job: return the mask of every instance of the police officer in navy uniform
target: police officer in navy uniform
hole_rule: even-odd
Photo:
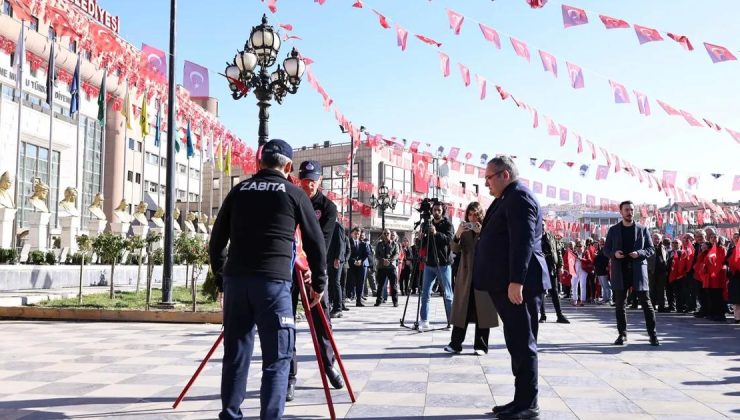
[[[314,218],[318,220],[324,239],[325,248],[328,249],[333,235],[337,217],[337,206],[319,190],[322,178],[322,169],[320,163],[316,161],[303,161],[299,168],[300,187],[310,199],[315,214]],[[344,383],[341,374],[334,365],[335,357],[327,332],[321,319],[321,315],[318,309],[312,312],[313,319],[322,359],[329,381],[335,389],[343,389]],[[290,369],[286,400],[291,402],[294,398],[297,370],[298,366],[297,357],[295,351],[290,365]],[[320,306],[330,325],[329,299],[328,294],[325,294]],[[293,313],[296,311],[299,290],[294,287],[293,294]],[[327,262],[333,264],[334,260]]]
[[[294,242],[296,227],[301,227],[303,245],[312,275],[310,305],[315,305],[322,300],[327,281],[326,270],[326,246],[309,199],[301,189],[289,182],[286,177],[292,170],[292,148],[284,140],[272,139],[263,148],[259,172],[232,188],[222,205],[211,234],[209,253],[213,272],[217,273],[216,284],[224,293],[224,350],[221,387],[222,410],[219,419],[242,419],[241,405],[246,395],[246,381],[254,345],[255,325],[259,334],[262,358],[262,381],[260,392],[261,419],[280,419],[283,413],[290,361],[293,355],[295,336],[295,323],[291,303],[292,268],[295,257]],[[228,243],[228,254],[225,259],[223,252]]]

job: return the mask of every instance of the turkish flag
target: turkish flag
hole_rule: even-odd
[[[423,35],[416,34],[415,37],[421,41],[427,44],[439,47],[443,44]]]
[[[660,34],[656,29],[641,26],[635,24],[634,27],[636,34],[641,45],[649,42],[658,41],[662,41],[663,39]]]
[[[717,45],[711,44],[704,42],[705,47],[713,62],[715,63],[732,60],[738,60],[727,48]]]
[[[608,81],[613,91],[615,103],[630,103],[629,95],[624,85],[618,83],[611,80]]]
[[[373,9],[373,12],[378,16],[379,20],[379,24],[385,29],[391,28],[388,22],[387,21],[386,17],[377,11]]]
[[[595,206],[596,199],[595,196],[591,195],[587,195],[586,198],[586,205],[591,206]]]
[[[526,1],[530,6],[530,7],[534,9],[538,8],[542,8],[547,2],[547,0],[526,0]]]
[[[564,189],[562,187],[559,191],[559,199],[563,201],[569,201],[570,199],[570,192],[568,189]]]
[[[640,114],[647,116],[649,116],[651,113],[648,99],[646,95],[633,89],[634,94],[635,94],[638,107]]]
[[[545,121],[547,128],[548,135],[554,136],[558,136],[561,134],[560,133],[555,123],[550,117],[546,116],[544,116]]]
[[[557,60],[552,54],[539,50],[539,54],[541,58],[543,65],[544,71],[552,73],[557,78]]]
[[[429,192],[429,184],[428,163],[426,159],[423,155],[416,153],[412,153],[412,161],[414,166],[413,173],[413,188],[415,192],[425,194]]]
[[[609,166],[610,168],[611,164],[611,160],[609,152],[604,148],[602,147],[600,147],[600,149],[605,158],[608,167]]]
[[[615,162],[615,173],[619,172],[621,169],[621,165],[619,156],[615,155],[614,154]]]
[[[546,196],[549,198],[556,198],[556,187],[549,185],[548,184],[546,192]]]
[[[553,167],[555,162],[554,160],[545,160],[540,164],[539,168],[542,169],[543,169],[549,172]]]
[[[361,212],[362,216],[367,218],[371,217],[372,213],[372,209],[370,206],[363,204],[362,203]]]
[[[663,170],[663,175],[662,184],[663,188],[673,188],[675,187],[677,172],[675,171],[667,171]]]
[[[46,10],[45,19],[53,28],[55,32],[58,36],[68,36],[72,39],[77,39],[80,35],[73,27],[70,23],[67,17],[67,13],[63,10],[54,7],[47,4]]]
[[[681,109],[681,114],[689,125],[697,127],[703,127],[703,125],[690,113],[686,111],[682,110]]]
[[[501,86],[496,85],[496,88],[500,95],[502,100],[505,100],[510,96],[508,92],[504,90]]]
[[[597,168],[596,176],[596,180],[603,180],[607,179],[608,174],[609,170],[609,166],[603,165],[599,165]]]
[[[576,204],[582,204],[582,194],[579,192],[573,192],[573,203]]]
[[[592,160],[596,160],[596,149],[594,144],[590,140],[586,140],[587,144],[588,143],[591,150]]]
[[[470,77],[470,73],[468,67],[461,63],[458,63],[462,79],[466,87],[470,85],[471,82]]]
[[[448,158],[451,160],[456,161],[458,157],[460,150],[458,147],[452,147],[449,152],[448,154]]]
[[[733,182],[733,186],[732,190],[735,191],[740,191],[740,175],[735,175],[734,178]]]
[[[601,20],[607,29],[624,28],[628,28],[631,26],[625,21],[617,18],[613,18],[608,16],[603,15],[599,15]]]
[[[461,166],[461,163],[458,161],[452,161],[451,168],[454,171],[459,171]]]
[[[448,9],[447,11],[450,27],[456,35],[459,35],[464,19],[463,15],[452,10]]]
[[[577,153],[579,154],[583,152],[583,150],[582,139],[580,135],[576,135],[577,139]]]
[[[115,55],[122,53],[123,49],[116,36],[108,29],[100,25],[90,22],[88,26],[88,35],[92,38],[94,51],[93,52],[97,54],[105,52]]]
[[[359,8],[363,8],[363,4],[361,0],[357,0],[352,6],[352,7]]]
[[[533,124],[533,128],[537,128],[538,126],[538,113],[536,109],[532,108]]]
[[[559,123],[559,126],[560,145],[562,148],[565,144],[567,139],[567,128]]]
[[[562,13],[563,17],[564,27],[567,28],[574,26],[581,25],[588,23],[588,19],[585,10],[563,4],[562,7]]]
[[[277,9],[277,0],[268,0],[268,8],[272,13],[276,13]]]
[[[568,62],[566,62],[571,82],[572,88],[577,89],[584,88],[584,78],[582,70],[579,66]]]
[[[465,174],[472,175],[475,173],[475,168],[474,166],[470,164],[466,164],[465,167]]]
[[[680,111],[666,103],[660,100],[656,100],[656,101],[663,109],[668,115],[682,115]]]
[[[536,193],[541,194],[543,190],[543,186],[541,182],[535,181],[533,183],[533,192]]]
[[[476,75],[476,80],[479,87],[480,97],[479,95],[480,100],[484,100],[486,96],[487,90],[487,80],[479,75],[477,73]]]
[[[396,24],[397,40],[397,45],[402,49],[400,50],[405,51],[407,42],[408,32],[403,28],[400,25]]]
[[[609,208],[609,200],[604,198],[600,198],[600,206],[601,210],[608,210]]]
[[[14,17],[20,20],[30,22],[35,14],[31,7],[31,1],[25,0],[8,0],[8,2],[12,8]]]
[[[526,43],[510,36],[510,40],[514,49],[515,53],[519,56],[526,59],[529,63],[530,59],[530,54]]]
[[[190,93],[192,97],[209,97],[209,84],[208,69],[185,59],[184,64],[183,82],[184,86]]]
[[[418,153],[418,148],[420,144],[420,141],[412,141],[411,146],[410,144],[409,150],[413,153]]]
[[[733,138],[736,142],[740,143],[740,132],[738,132],[728,128],[725,128],[725,129]]]
[[[673,33],[668,32],[667,36],[680,44],[688,51],[692,51],[694,48],[687,36],[682,35],[678,35]]]
[[[450,73],[450,63],[449,56],[444,53],[440,52],[439,51],[440,64],[441,70],[444,77],[448,77]]]
[[[497,49],[501,49],[501,44],[499,35],[496,30],[482,23],[479,23],[479,26],[482,32],[484,38],[488,41],[494,44]]]
[[[148,78],[155,80],[163,81],[167,80],[167,60],[165,52],[156,48],[142,43],[141,60],[141,70]]]

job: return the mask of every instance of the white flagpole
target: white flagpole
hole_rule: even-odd
[[[55,50],[54,45],[55,41],[55,37],[53,36],[48,39],[51,45],[49,63],[49,68],[47,68],[47,72],[52,72],[46,76],[50,79],[50,85],[47,94],[49,96],[47,99],[50,109],[50,120],[47,163],[47,168],[48,184],[50,189],[55,187],[52,184],[53,139],[54,107],[53,109],[55,88],[54,87],[55,69]],[[59,186],[56,187],[57,195],[56,197],[50,197],[50,200],[57,200],[59,193]],[[53,223],[55,227],[57,224],[58,212],[56,212]]]
[[[124,170],[124,174],[122,184],[122,199],[125,200],[126,198],[126,185],[128,169],[127,166],[128,136],[127,132],[128,128],[128,123],[126,120],[128,110],[124,110],[124,140],[123,145],[124,151],[124,158],[123,162]],[[131,181],[133,185],[134,178],[133,169],[132,172],[132,179]],[[128,96],[128,81],[127,83],[126,95]],[[124,99],[124,106],[126,106],[126,102]]]
[[[161,185],[162,187],[161,178],[162,144],[163,138],[161,131],[159,133],[158,155],[157,168],[158,177],[157,198],[157,208],[161,207]],[[161,117],[161,103],[157,100],[157,112]],[[155,121],[159,124],[159,120],[155,117]],[[160,130],[161,124],[155,129]]]
[[[213,179],[213,170],[215,167],[215,163],[213,155],[213,140],[214,142],[213,130],[211,130],[211,136],[208,151],[209,161],[211,165],[211,172],[209,178],[208,187],[210,191],[209,206],[209,221],[211,221],[213,217],[213,187],[212,183]]]
[[[145,182],[146,163],[145,159],[146,151],[146,135],[142,132],[142,152],[141,162],[142,166],[141,183],[141,201],[145,201]],[[146,99],[146,92],[145,90],[144,95]],[[148,118],[145,119],[148,121]],[[140,117],[141,119],[141,114]]]
[[[25,60],[25,21],[21,20],[21,30],[18,44],[15,48],[19,51],[16,55],[16,62],[18,69],[16,83],[16,89],[18,96],[17,138],[16,162],[15,175],[14,202],[17,207],[21,207],[18,202],[20,183],[20,169],[22,141],[21,137],[22,127],[23,91],[23,68]],[[16,214],[13,226],[13,235],[11,248],[15,248],[17,244],[17,236],[20,223],[20,218]]]

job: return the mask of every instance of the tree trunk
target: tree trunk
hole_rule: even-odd
[[[112,300],[114,297],[114,278],[115,264],[116,266],[115,260],[114,260],[111,266],[111,270],[110,289],[109,298]]]
[[[140,249],[140,251],[138,261],[137,284],[136,282],[136,294],[138,294],[140,287],[141,274],[142,264],[143,254]]]
[[[82,301],[83,280],[83,275],[85,259],[84,260],[85,255],[82,252],[82,256],[80,268],[79,287],[78,305],[81,305]]]
[[[150,308],[151,294],[151,287],[153,271],[153,265],[151,262],[151,257],[147,266],[147,273],[146,288],[147,286],[146,295],[146,308],[147,312]]]
[[[186,264],[186,271],[185,284],[185,288],[189,287],[188,286],[189,270],[190,267],[189,264]]]
[[[196,270],[194,268],[192,271],[191,283],[192,285],[192,311],[196,313],[196,305],[197,287],[197,283],[194,275]]]

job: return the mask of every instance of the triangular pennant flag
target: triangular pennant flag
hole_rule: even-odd
[[[526,43],[510,36],[510,40],[516,55],[526,59],[529,63],[530,59],[530,54]]]
[[[479,75],[477,73],[476,76],[476,80],[479,87],[480,96],[480,100],[484,100],[486,96],[486,94],[487,80]]]
[[[566,62],[570,78],[572,88],[577,89],[584,88],[584,79],[582,69],[578,66],[572,63]]]
[[[400,50],[405,51],[407,42],[408,32],[400,26],[401,25],[396,24],[397,40],[397,45],[402,49]]]
[[[688,51],[693,51],[694,48],[687,36],[682,35],[678,35],[673,33],[668,32],[667,36],[680,44]]]
[[[459,35],[464,19],[464,16],[450,9],[447,10],[450,27],[456,35]]]
[[[544,71],[552,73],[557,78],[557,60],[552,54],[539,50],[539,54],[543,63]]]
[[[462,79],[466,87],[470,85],[471,80],[470,79],[470,73],[468,67],[462,64],[463,63],[458,63]]]
[[[494,44],[497,49],[501,49],[501,44],[499,35],[495,29],[489,27],[482,23],[479,23],[479,26],[482,32],[484,39]]]
[[[638,107],[640,114],[647,116],[649,116],[651,113],[648,99],[646,95],[633,89],[634,94],[635,94]]]
[[[449,56],[444,53],[440,52],[439,51],[440,64],[441,70],[444,77],[448,77],[450,73],[450,63]]]

